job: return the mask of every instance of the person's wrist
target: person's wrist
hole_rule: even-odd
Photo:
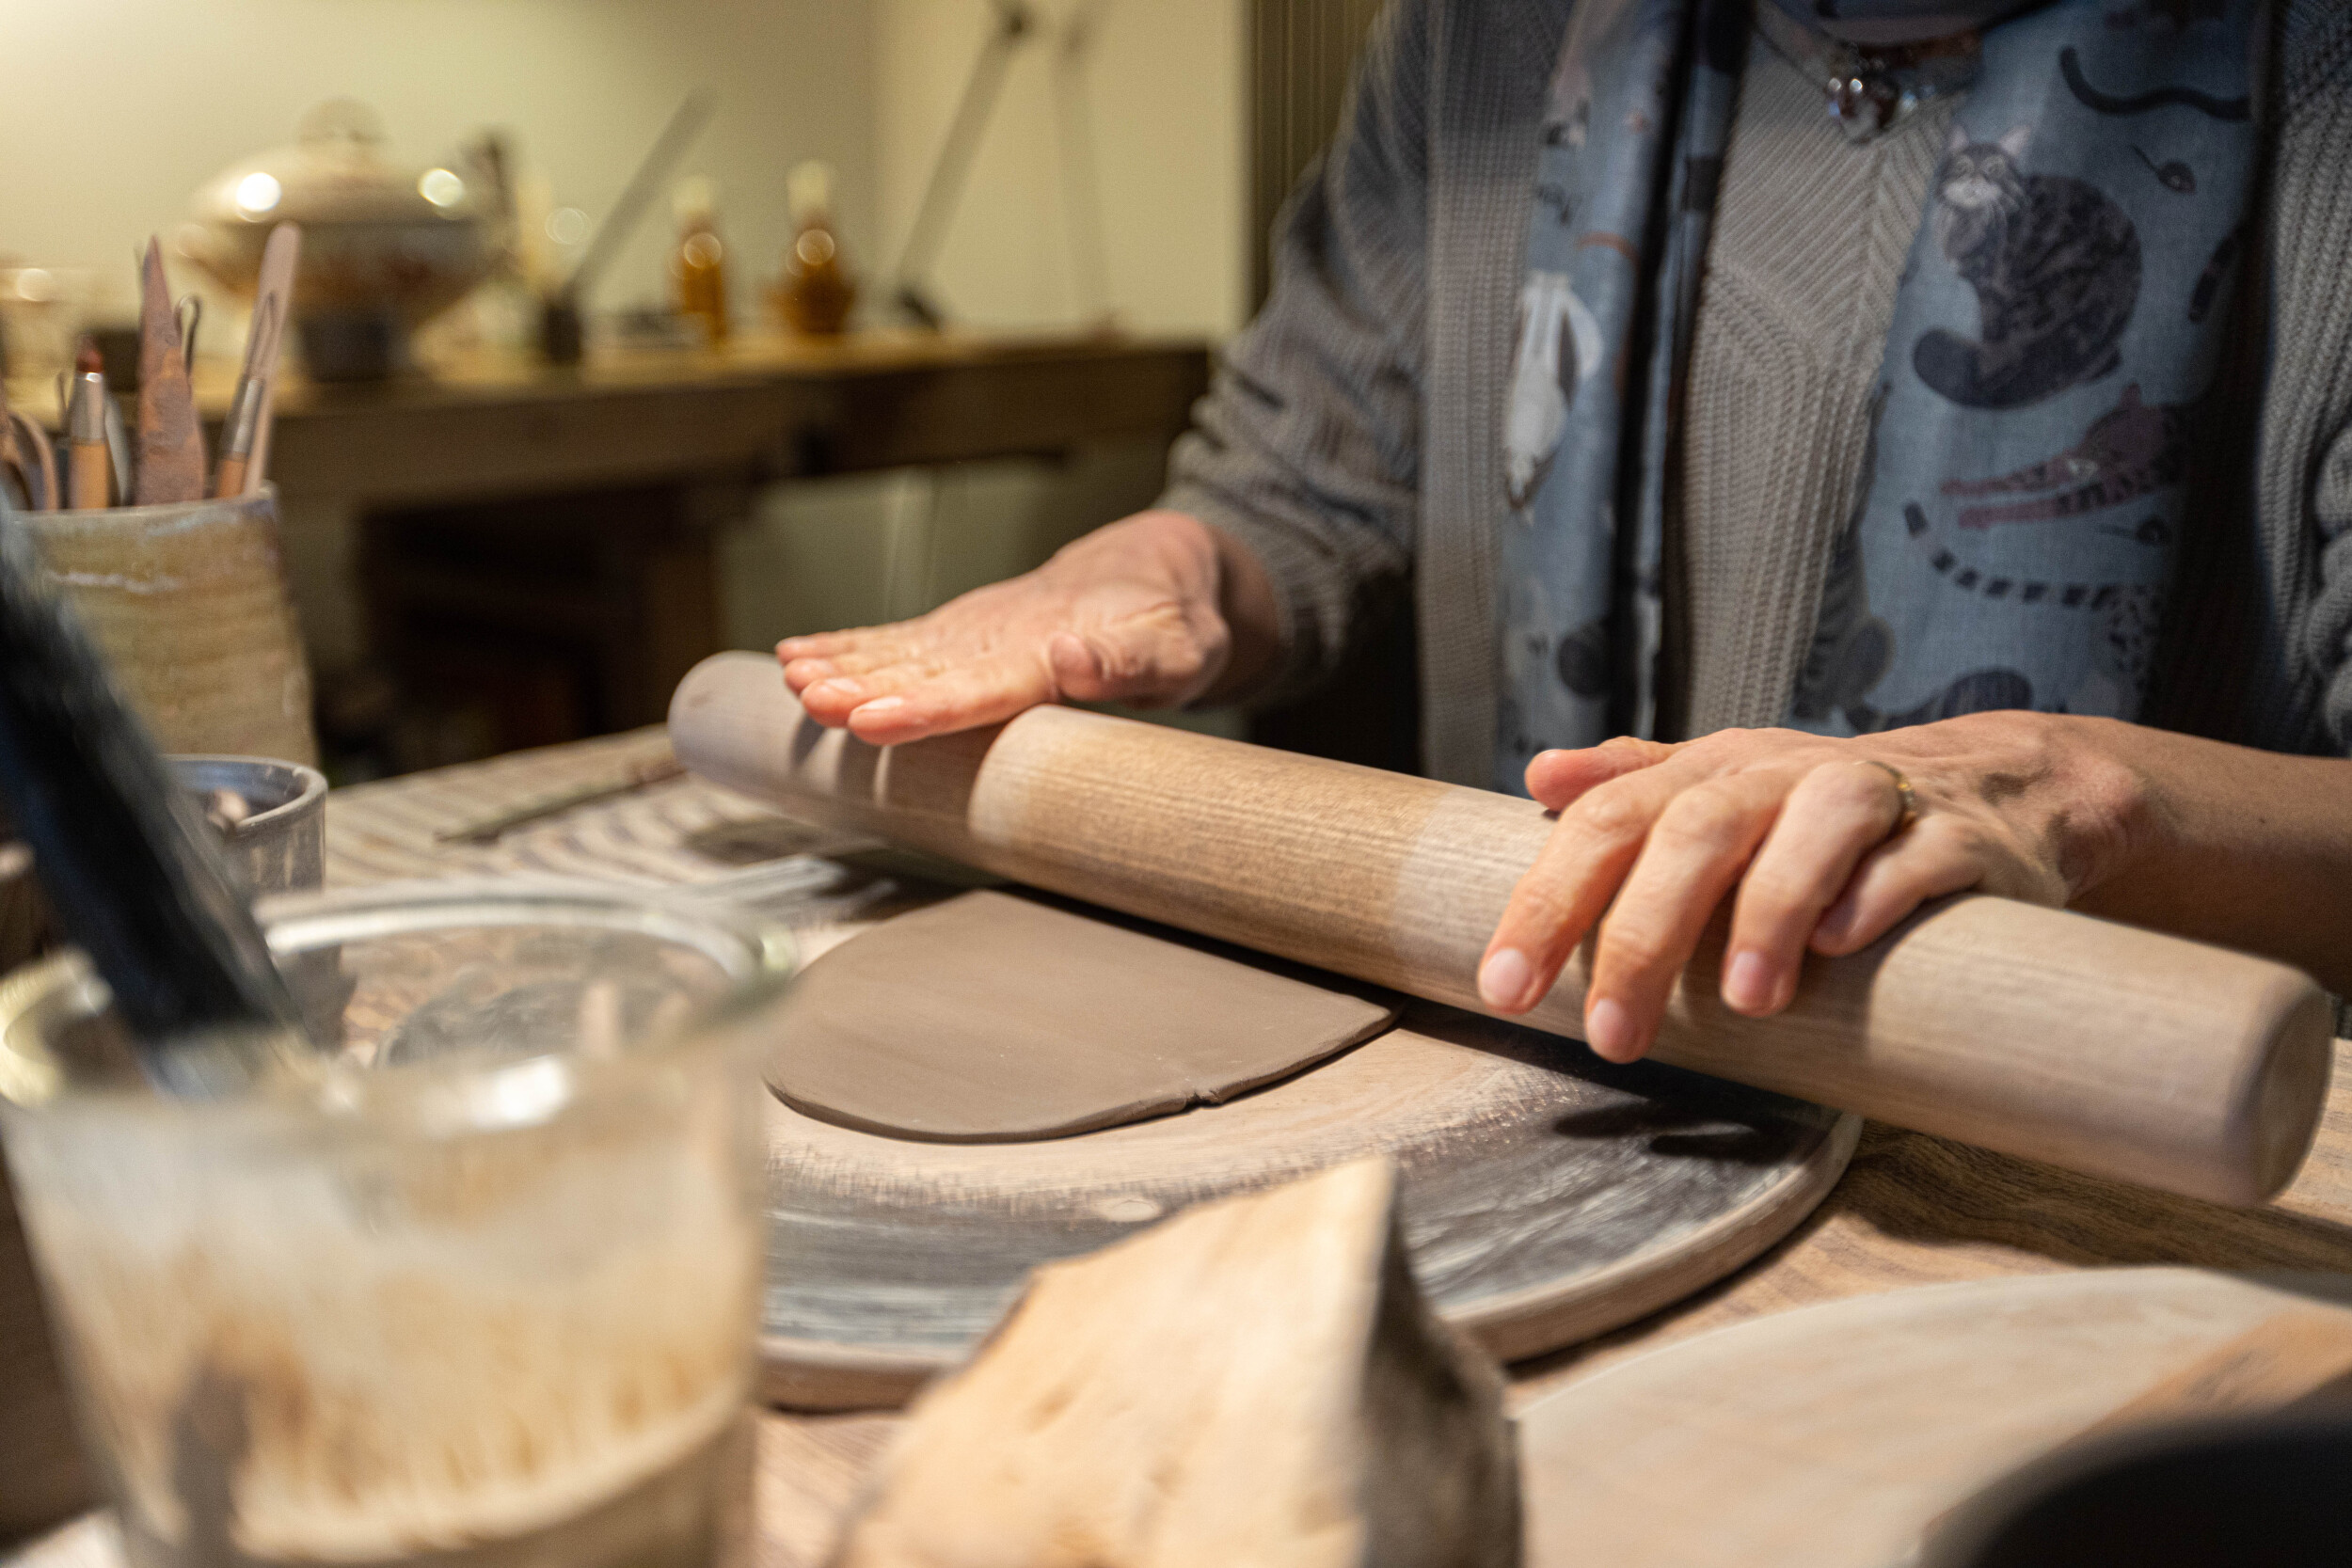
[[[2150,739],[2160,733],[2115,719],[2061,714],[2035,716],[2051,733],[2061,763],[2060,797],[2054,807],[2061,873],[2077,898],[2106,883],[2128,879],[2153,861],[2161,861],[2173,818],[2167,773]]]

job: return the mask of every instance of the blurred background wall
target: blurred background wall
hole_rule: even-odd
[[[1252,239],[1247,230],[1244,0],[1041,0],[1038,31],[1013,57],[934,273],[934,294],[957,320],[995,327],[1069,328],[1110,318],[1131,330],[1225,337],[1246,319]],[[1147,503],[1158,489],[1165,454],[1156,445],[1083,451],[1065,463],[1009,462],[780,487],[765,499],[759,527],[731,540],[730,620],[747,644],[804,629],[896,618],[1033,565],[1071,537]],[[903,245],[930,169],[993,13],[978,0],[873,0],[871,113],[879,256],[868,250],[868,271],[885,267]],[[1100,269],[1089,266],[1086,192],[1100,193]],[[1092,169],[1071,166],[1090,149]]]
[[[507,130],[525,167],[546,176],[555,202],[600,215],[675,105],[698,85],[717,89],[721,107],[686,166],[718,181],[737,318],[753,321],[787,234],[783,173],[803,158],[831,162],[846,250],[871,285],[897,256],[963,82],[994,14],[981,0],[76,0],[68,5],[0,0],[0,55],[9,62],[0,112],[0,255],[89,276],[109,309],[131,308],[131,246],[184,214],[192,190],[232,159],[288,141],[302,112],[326,97],[352,96],[377,110],[394,152],[418,163],[442,156],[485,125]],[[1243,21],[1248,0],[1044,0],[1035,32],[1014,57],[942,250],[935,293],[961,324],[1062,329],[1112,315],[1128,328],[1226,335],[1242,320],[1251,244],[1244,231]],[[1053,465],[1020,462],[778,487],[727,544],[729,632],[747,646],[795,631],[901,614],[1033,563],[1069,536],[1150,499],[1163,453],[1106,451]],[[343,519],[289,517],[289,550],[316,657],[327,670],[362,653]],[[661,258],[674,240],[664,202],[643,225],[591,302],[610,309],[662,297]],[[1073,128],[1089,139],[1100,230],[1073,236]],[[1097,245],[1101,265],[1073,264],[1073,242]]]
[[[445,158],[485,127],[503,131],[525,176],[543,179],[553,204],[600,218],[675,106],[695,87],[715,88],[720,107],[683,166],[717,181],[735,321],[758,325],[788,231],[785,171],[811,157],[834,166],[835,224],[865,290],[857,324],[893,325],[886,287],[977,55],[1001,14],[991,0],[0,0],[0,260],[53,268],[109,315],[132,309],[132,246],[185,216],[195,188],[231,162],[288,142],[306,109],[333,97],[358,99],[379,115],[392,156],[409,166]],[[1377,0],[1029,0],[1030,30],[1012,57],[930,277],[930,293],[959,326],[1060,333],[1106,326],[1218,341],[1241,325],[1263,287],[1263,237],[1274,205],[1327,132],[1356,42]],[[737,646],[761,646],[790,633],[912,615],[961,591],[1028,568],[1075,534],[1146,504],[1160,487],[1166,451],[1152,442],[1080,449],[1064,454],[773,485],[720,542],[725,635]],[[368,660],[352,518],[289,499],[286,557],[314,663],[326,683]],[[605,312],[662,302],[675,228],[659,200],[589,301]],[[236,306],[226,303],[207,353],[234,353]],[[469,332],[464,307],[434,330]]]
[[[422,165],[486,125],[507,130],[525,166],[546,174],[557,201],[601,214],[679,101],[700,85],[716,88],[722,102],[691,166],[720,181],[732,239],[769,274],[787,237],[782,174],[795,160],[820,156],[838,166],[842,224],[852,245],[869,251],[876,210],[876,9],[856,0],[1,0],[0,249],[41,265],[89,268],[124,307],[131,303],[130,247],[183,216],[195,187],[234,159],[291,141],[302,113],[328,97],[354,97],[378,111],[393,152]],[[593,304],[614,306],[661,295],[660,256],[672,237],[666,204],[637,233]],[[736,280],[747,309],[750,269]]]

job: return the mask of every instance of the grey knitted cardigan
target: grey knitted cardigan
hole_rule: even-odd
[[[1570,0],[1395,0],[1375,29],[1336,137],[1277,223],[1273,297],[1229,348],[1193,431],[1176,445],[1164,505],[1194,515],[1250,547],[1276,583],[1284,657],[1264,701],[1303,694],[1326,678],[1375,617],[1410,594],[1419,636],[1424,768],[1434,776],[1476,784],[1489,776],[1495,715],[1494,532],[1507,515],[1499,440],[1544,87]],[[1758,43],[1741,89],[1695,329],[1668,539],[1668,635],[1663,726],[1670,736],[1780,719],[1814,622],[1830,546],[1858,478],[1868,402],[1902,265],[1954,108],[1947,103],[1875,142],[1850,147],[1795,69]],[[2262,243],[2241,283],[2231,361],[2208,406],[2226,426],[2195,496],[2148,721],[2286,752],[2352,752],[2352,2],[2284,0],[2278,10]]]

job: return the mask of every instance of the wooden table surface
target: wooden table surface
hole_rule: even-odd
[[[2311,1270],[2352,1273],[2352,1072],[2340,1041],[2338,1071],[2315,1150],[2296,1183],[2274,1205],[2245,1212],[2095,1180],[1878,1125],[1867,1128],[1849,1172],[1817,1212],[1788,1240],[1719,1285],[1601,1339],[1510,1369],[1518,1408],[1612,1362],[1715,1327],[1826,1301],[1919,1285],[2118,1265],[2181,1264],[2225,1270]],[[667,746],[657,729],[335,792],[327,805],[328,880],[342,886],[405,876],[523,869],[589,872],[601,862],[620,876],[663,880],[713,879],[740,868],[670,851],[678,838],[729,823],[778,826],[771,813],[689,779],[517,831],[494,847],[439,846],[437,830],[584,782],[615,777]],[[762,1568],[815,1564],[898,1418],[879,1415],[806,1416],[773,1411],[761,1419],[758,1507]],[[818,948],[845,933],[832,927],[806,933]]]

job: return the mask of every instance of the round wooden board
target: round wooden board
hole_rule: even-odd
[[[2176,1267],[2090,1271],[1920,1288],[1804,1308],[1720,1330],[1613,1365],[1537,1402],[1518,1417],[1528,1568],[1609,1563],[1613,1568],[1889,1568],[1911,1560],[1928,1525],[1995,1480],[2072,1437],[2172,1372],[2287,1307],[2352,1303],[2352,1275],[2308,1275],[2262,1280]]]
[[[1406,1241],[1419,1280],[1440,1312],[1506,1360],[1536,1354],[1624,1323],[1724,1275],[1788,1233],[1833,1186],[1851,1153],[1859,1123],[1826,1110],[1655,1065],[1613,1069],[1570,1042],[1435,1005],[1411,1003],[1400,1028],[1304,1074],[1226,1104],[1062,1140],[1017,1145],[942,1145],[892,1139],[816,1121],[772,1101],[767,1105],[771,1223],[764,1338],[764,1392],[774,1402],[811,1409],[898,1405],[929,1376],[960,1361],[1008,1306],[1035,1264],[1095,1249],[1191,1203],[1294,1178],[1351,1158],[1386,1153],[1401,1167]]]

